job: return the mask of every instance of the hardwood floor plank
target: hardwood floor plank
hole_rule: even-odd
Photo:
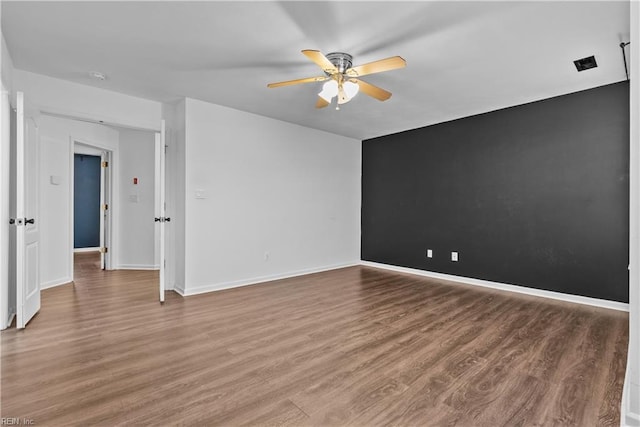
[[[184,298],[168,291],[164,305],[157,302],[157,271],[101,271],[95,254],[76,254],[76,282],[42,291],[42,309],[25,329],[1,332],[1,413],[3,417],[26,417],[43,426],[188,425],[358,425],[400,425],[521,426],[558,424],[573,425],[617,425],[628,343],[628,314],[363,267],[353,267]]]
[[[601,426],[614,426],[619,424],[619,405],[616,403],[621,401],[627,356],[628,338],[628,323],[618,317],[617,322],[619,327],[612,329],[618,332],[611,334],[613,345],[613,352],[608,351],[609,356],[607,364],[608,368],[601,371],[605,378],[601,386],[601,405],[599,409],[597,424]],[[612,348],[607,345],[607,349]]]

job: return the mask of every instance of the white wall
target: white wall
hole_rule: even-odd
[[[63,80],[16,69],[13,74],[14,88],[25,92],[29,101],[37,106],[41,111],[96,121],[102,121],[106,124],[111,124],[129,127],[153,130],[159,130],[161,114],[161,103],[89,86],[77,84]]]
[[[10,92],[13,86],[13,73],[14,71],[13,62],[9,51],[4,38],[0,33],[1,42],[0,59],[1,81],[4,88]]]
[[[158,130],[160,125],[162,103],[71,82],[16,69],[13,72],[13,89],[25,92],[27,102],[34,108],[47,113],[66,116],[95,122],[100,121],[110,124],[139,129]],[[114,193],[119,191],[118,171],[119,161],[117,150],[118,132],[101,125],[47,116],[49,120],[61,120],[72,126],[65,129],[56,127],[53,145],[44,149],[50,150],[54,160],[62,157],[60,150],[61,136],[67,132],[67,144],[70,144],[68,137],[77,129],[108,129],[108,139],[100,138],[101,132],[75,132],[75,136],[80,139],[91,139],[95,137],[102,140],[94,142],[106,149],[115,148],[112,173],[114,177]],[[50,252],[51,247],[44,247],[41,256],[45,274],[41,274],[42,285],[46,287],[58,284],[67,279],[71,273],[71,259],[62,261],[69,261],[67,265],[55,267],[49,258],[56,259],[67,256]],[[121,246],[116,238],[110,250],[115,267],[119,260],[118,252]],[[119,215],[114,215],[113,234],[119,236]],[[70,156],[60,167],[69,168]],[[49,179],[50,174],[43,170],[41,176],[45,179]],[[54,236],[48,235],[44,237],[51,242]],[[67,146],[67,154],[73,149]],[[74,127],[86,125],[91,128]],[[47,159],[44,152],[41,158]],[[65,196],[70,197],[68,191]]]
[[[120,218],[119,247],[117,269],[154,269],[159,268],[159,262],[156,257],[155,225],[154,221],[155,149],[155,133],[150,131],[123,130],[119,131],[120,151],[120,166],[119,170],[120,178],[120,198],[117,204],[118,214]],[[138,180],[138,185],[132,184],[135,176]]]
[[[358,263],[360,258],[360,207],[361,141],[355,140],[187,98],[186,109],[185,261],[186,294],[191,294]],[[205,199],[196,198],[196,190],[203,190]]]
[[[640,425],[640,198],[639,194],[640,190],[640,87],[638,83],[640,78],[640,3],[631,1],[631,43],[630,68],[631,72],[630,85],[631,106],[630,157],[630,260],[629,343],[629,348],[622,408],[622,425]]]
[[[103,154],[103,150],[81,144],[82,143],[75,142],[74,145],[74,154],[81,154],[93,156],[100,156]]]
[[[10,213],[10,147],[11,143],[10,126],[10,113],[9,92],[2,84],[2,89],[0,101],[0,118],[1,122],[0,127],[1,131],[0,138],[0,329],[4,329],[8,327],[10,318],[14,313],[10,306],[9,275],[9,245],[10,227],[9,223]]]
[[[73,242],[71,238],[73,225],[71,205],[73,196],[71,170],[75,141],[113,150],[117,152],[119,135],[117,131],[106,126],[49,116],[41,115],[38,119],[41,153],[40,179],[41,239],[40,269],[41,287],[45,288],[69,282],[72,277],[72,262]],[[51,176],[58,177],[59,184],[55,185],[51,183]]]
[[[10,231],[9,218],[9,180],[10,176],[9,172],[10,146],[10,104],[9,99],[12,88],[13,76],[13,64],[3,36],[0,34],[0,117],[0,329],[5,329],[8,325],[15,304],[10,304],[9,277],[8,265],[9,261],[9,235]]]

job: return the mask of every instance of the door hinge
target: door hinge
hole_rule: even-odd
[[[108,253],[108,248],[106,247],[101,247],[100,249],[100,253]]]
[[[108,167],[109,163],[108,165],[108,161],[104,161],[101,163],[101,167],[105,168]]]
[[[103,210],[108,210],[108,204],[103,204],[102,206]]]

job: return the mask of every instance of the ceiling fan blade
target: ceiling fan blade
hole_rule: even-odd
[[[338,70],[326,57],[326,56],[319,51],[315,50],[302,50],[302,53],[314,62],[319,66],[326,72],[330,74],[334,74],[338,72]]]
[[[358,79],[350,79],[351,82],[356,82],[359,86],[359,90],[367,95],[379,100],[384,101],[390,98],[392,94],[389,92],[381,88],[371,84]]]
[[[351,68],[346,71],[346,74],[351,77],[356,77],[376,73],[402,68],[406,66],[406,60],[399,56],[392,57],[372,62]]]
[[[349,99],[346,94],[342,85],[340,85],[338,89],[339,89],[337,97],[337,101],[338,105],[340,105],[350,101],[350,97]]]
[[[331,104],[328,102],[323,98],[319,96],[318,97],[316,104],[316,108],[323,108]]]
[[[317,77],[312,77],[286,81],[274,83],[269,83],[267,86],[270,88],[300,84],[305,83],[317,82],[324,81],[329,78],[325,76],[319,76]]]

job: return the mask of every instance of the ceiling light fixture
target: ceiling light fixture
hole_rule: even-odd
[[[325,70],[325,74],[332,79],[323,85],[323,89],[318,95],[330,104],[335,96],[339,97],[335,108],[339,110],[339,105],[349,102],[359,91],[359,85],[354,81],[347,80],[349,77],[345,75],[346,71],[352,67],[352,55],[341,52],[333,52],[326,55],[326,59],[334,66],[337,73]]]
[[[345,92],[346,97],[350,100],[358,93],[359,89],[359,85],[353,82],[349,81],[343,83],[343,88]]]
[[[338,84],[337,80],[330,80],[323,84],[322,91],[318,95],[324,99],[328,102],[331,103],[333,97],[337,96],[339,91]]]
[[[318,95],[326,101],[326,102],[331,103],[334,97],[338,96],[337,104],[343,104],[348,102],[356,96],[359,90],[359,84],[349,81],[344,81],[344,79],[339,77],[337,80],[335,78],[324,83],[322,90]]]
[[[402,68],[406,66],[406,61],[398,56],[388,58],[353,67],[351,55],[343,52],[333,52],[325,55],[316,50],[303,50],[302,53],[318,65],[324,72],[323,76],[312,77],[267,84],[270,88],[315,82],[325,82],[316,102],[316,108],[324,108],[331,104],[333,98],[337,96],[336,110],[340,105],[350,101],[361,91],[365,94],[381,101],[385,101],[391,97],[391,93],[383,89],[361,80],[360,77],[371,74]]]

